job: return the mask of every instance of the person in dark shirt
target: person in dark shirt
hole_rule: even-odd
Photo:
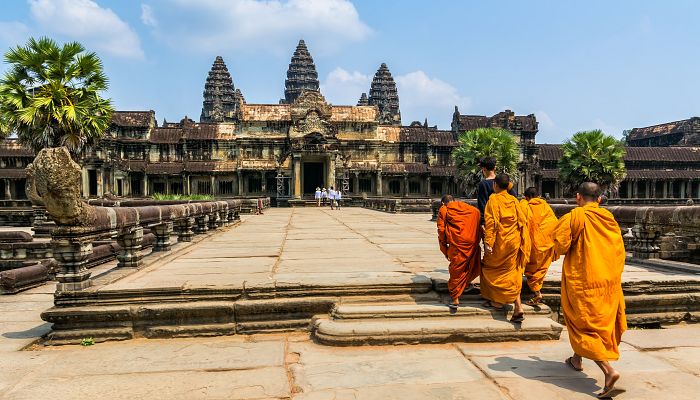
[[[484,225],[484,211],[488,200],[490,196],[494,192],[493,183],[496,176],[495,170],[496,168],[496,159],[492,157],[485,157],[481,159],[479,164],[481,168],[483,177],[484,177],[479,183],[477,187],[477,207],[481,214],[481,224]],[[508,193],[516,197],[517,197],[517,193],[514,189],[510,189]]]

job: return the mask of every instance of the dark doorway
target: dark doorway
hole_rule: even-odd
[[[91,197],[97,196],[97,171],[95,170],[88,170],[88,172],[89,196],[93,196]]]
[[[116,194],[118,197],[122,197],[123,195],[123,180],[121,179],[117,179],[116,182]]]
[[[303,194],[314,194],[316,187],[321,187],[325,186],[323,181],[324,175],[323,170],[324,164],[321,162],[305,162],[303,165]]]

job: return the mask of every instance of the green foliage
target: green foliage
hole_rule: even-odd
[[[95,342],[93,338],[83,338],[80,344],[83,346],[91,346],[95,344]]]
[[[190,200],[207,201],[214,200],[214,196],[205,194],[193,194],[189,195],[173,194],[169,194],[155,193],[151,196],[156,200]]]
[[[6,52],[4,58],[9,68],[0,81],[0,138],[15,132],[21,143],[36,151],[48,147],[66,146],[73,155],[79,154],[84,148],[92,146],[102,136],[109,126],[113,110],[110,99],[102,99],[99,94],[108,88],[108,82],[103,70],[102,62],[94,52],[85,52],[85,48],[77,42],[65,43],[62,47],[49,38],[30,39],[26,45],[12,48]]]
[[[562,145],[563,155],[558,164],[560,177],[565,189],[572,194],[582,182],[589,181],[599,184],[602,190],[616,192],[620,183],[626,176],[624,158],[626,151],[623,143],[612,136],[606,135],[600,130],[578,132]]]
[[[466,187],[473,188],[482,178],[478,160],[484,157],[493,157],[497,160],[496,173],[506,172],[514,181],[517,177],[517,166],[519,158],[518,144],[510,131],[499,128],[478,128],[461,134],[459,138],[459,146],[453,151],[452,156],[455,161],[458,173],[462,179]]]

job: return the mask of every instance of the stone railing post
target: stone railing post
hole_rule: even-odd
[[[203,215],[196,217],[196,223],[197,225],[195,229],[195,233],[200,234],[206,233],[208,230],[208,225],[209,219],[208,215]]]
[[[194,235],[193,228],[195,224],[195,218],[191,217],[187,217],[179,221],[178,230],[178,242],[191,242]]]
[[[217,212],[216,213],[216,228],[220,228],[226,225],[226,214],[227,214],[225,210],[221,210]]]
[[[171,235],[173,231],[173,222],[169,221],[155,226],[153,227],[153,231],[156,236],[156,242],[153,248],[153,251],[170,251],[172,246],[171,243]]]
[[[218,217],[218,213],[217,212],[213,212],[208,215],[208,229],[211,230],[216,230],[218,226],[217,221]]]
[[[52,239],[53,255],[58,265],[58,273],[56,274],[57,286],[57,291],[78,291],[92,286],[91,273],[87,268],[88,257],[93,253],[92,241],[96,238],[92,235],[87,235],[64,233],[66,234],[55,234]]]
[[[659,251],[660,249],[659,244],[660,232],[653,229],[650,229],[640,224],[635,224],[631,231],[633,236],[632,243],[633,257],[643,259],[650,259],[659,258]]]
[[[117,240],[121,248],[117,255],[118,264],[117,267],[137,267],[141,265],[143,256],[141,251],[143,238],[143,228],[139,226],[135,227],[125,228],[125,231],[119,233]]]
[[[229,212],[229,208],[227,205],[223,210],[219,212],[221,220],[221,225],[224,226],[228,226],[230,223]]]

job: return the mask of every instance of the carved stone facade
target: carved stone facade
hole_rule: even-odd
[[[314,62],[306,46],[304,40],[300,40],[290,62],[285,83],[285,97],[282,103],[291,104],[301,95],[302,91],[319,91],[320,86],[316,69]]]

